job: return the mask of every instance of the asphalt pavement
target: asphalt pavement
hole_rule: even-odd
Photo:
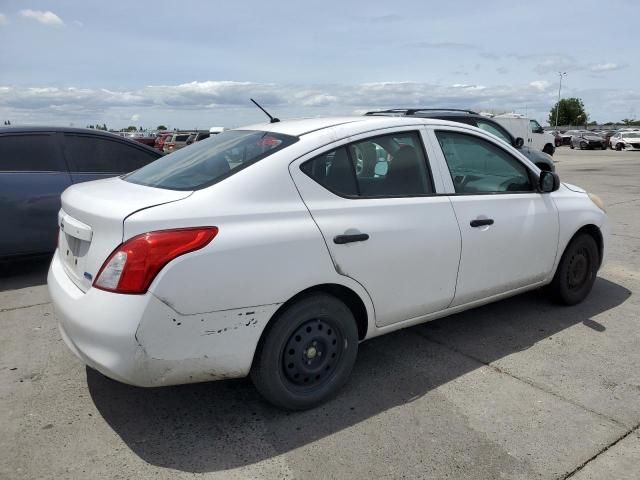
[[[556,307],[539,290],[362,343],[351,381],[333,401],[311,411],[290,414],[265,405],[247,379],[145,390],[120,384],[84,367],[68,350],[60,338],[45,285],[47,259],[0,267],[0,479],[79,478],[165,479],[198,478],[233,479],[383,478],[486,479],[640,479],[640,156],[640,152],[574,151],[562,146],[554,156],[562,180],[579,185],[603,197],[612,226],[609,255],[589,298],[575,307]]]

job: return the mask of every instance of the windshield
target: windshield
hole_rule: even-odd
[[[124,180],[141,185],[174,190],[195,190],[207,187],[268,156],[299,141],[297,137],[262,131],[244,131],[234,130],[221,133],[212,137],[205,142],[199,142],[159,159],[136,171],[123,177]]]

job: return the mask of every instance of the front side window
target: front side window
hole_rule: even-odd
[[[541,125],[535,120],[530,120],[530,124],[531,130],[533,133],[543,133],[544,131]]]
[[[496,145],[486,140],[470,135],[448,131],[436,131],[436,135],[450,171],[456,193],[465,194],[531,192],[533,189],[528,170],[523,164]]]
[[[323,154],[301,165],[302,171],[327,189],[341,196],[369,198],[382,197],[426,195],[434,192],[430,174],[420,138],[416,132],[402,132],[400,133],[374,137],[347,145]]]
[[[263,131],[248,131],[234,130],[221,133],[204,142],[198,142],[189,147],[163,157],[141,169],[126,176],[124,180],[134,183],[159,188],[178,190],[197,190],[207,187],[232,175],[238,171],[283,149],[298,141],[298,137]]]

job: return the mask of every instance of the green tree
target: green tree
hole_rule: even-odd
[[[137,127],[135,126],[128,126],[126,129],[126,131],[130,132],[137,131]]]
[[[156,130],[167,130],[167,127],[163,125],[160,125],[156,127]]]
[[[566,99],[562,99],[553,106],[550,112],[548,121],[550,125],[555,126],[556,124],[556,114],[557,116],[557,125],[583,125],[587,123],[588,115],[584,108],[584,104],[580,98],[568,98]]]

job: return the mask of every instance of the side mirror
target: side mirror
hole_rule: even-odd
[[[514,142],[514,147],[519,149],[520,147],[521,149],[524,144],[524,139],[520,137],[517,137]]]
[[[538,188],[541,193],[550,193],[555,191],[559,189],[560,184],[560,180],[558,175],[554,172],[542,170],[540,174],[538,184]]]

